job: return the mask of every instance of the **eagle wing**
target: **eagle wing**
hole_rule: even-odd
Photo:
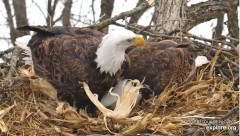
[[[149,85],[150,89],[154,91],[155,95],[159,95],[164,89],[168,84],[179,84],[185,81],[188,75],[193,68],[194,64],[194,53],[189,50],[189,43],[181,43],[179,44],[169,40],[166,40],[161,42],[148,42],[146,48],[136,48],[129,51],[128,55],[130,62],[128,69],[124,72],[123,77],[126,79],[137,79],[141,80],[145,79],[144,83]],[[143,91],[143,97],[147,98],[149,94]]]
[[[79,108],[83,108],[87,105],[91,103],[83,90],[83,89],[79,82],[88,82],[89,86],[90,86],[93,93],[97,93],[100,97],[110,89],[117,81],[118,76],[111,77],[105,73],[101,74],[98,69],[95,61],[96,55],[96,51],[98,47],[102,40],[103,34],[97,31],[86,28],[64,27],[35,27],[28,26],[19,29],[22,30],[31,30],[37,32],[32,38],[29,42],[28,46],[31,48],[35,72],[40,76],[45,78],[57,89],[58,93],[58,97],[62,100],[66,100],[71,104],[75,104]]]

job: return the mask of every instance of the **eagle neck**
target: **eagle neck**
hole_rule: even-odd
[[[111,75],[112,76],[116,74],[121,68],[122,65],[125,60],[125,50],[126,50],[128,46],[126,45],[110,44],[112,45],[101,45],[97,50],[96,54],[97,56],[95,60],[97,64],[97,68],[99,68],[101,73],[106,73]]]

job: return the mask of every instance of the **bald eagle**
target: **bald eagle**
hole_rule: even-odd
[[[189,42],[185,42],[179,41],[176,42],[172,40],[164,40],[159,42],[146,42],[146,46],[144,49],[136,48],[130,50],[127,54],[130,61],[128,69],[123,72],[122,76],[123,80],[118,82],[118,83],[112,92],[119,94],[121,97],[122,93],[122,87],[127,79],[132,79],[145,80],[144,84],[148,85],[151,91],[146,89],[141,91],[141,94],[138,99],[140,100],[142,97],[146,99],[150,97],[151,94],[158,95],[164,90],[167,85],[181,84],[188,80],[194,72],[195,68],[195,62],[196,54],[192,46]],[[100,102],[106,107],[113,106],[117,98],[112,96],[107,93],[103,97]]]
[[[115,32],[105,35],[100,32],[88,28],[66,27],[62,27],[58,26],[54,27],[30,26],[25,26],[17,29],[25,31],[28,30],[36,32],[27,44],[27,47],[30,48],[35,72],[38,76],[45,78],[57,89],[60,100],[66,100],[72,105],[74,105],[78,108],[84,108],[91,103],[83,90],[82,85],[78,82],[87,82],[93,92],[93,93],[97,93],[100,99],[111,87],[116,85],[121,75],[123,70],[127,68],[129,62],[125,50],[131,46],[138,46],[142,47],[145,46],[145,42],[142,37],[128,30],[124,30]],[[16,44],[26,50],[26,42],[21,42],[21,39],[17,39]]]

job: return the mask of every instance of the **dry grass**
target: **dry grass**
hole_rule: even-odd
[[[214,58],[209,65],[205,66],[198,70],[198,73],[194,81],[189,82],[179,87],[175,86],[166,88],[164,92],[158,97],[150,99],[141,104],[136,106],[130,114],[129,118],[118,121],[115,121],[108,119],[108,126],[111,131],[125,135],[131,135],[143,133],[150,133],[166,135],[186,135],[190,134],[199,135],[235,135],[237,131],[227,130],[223,130],[207,131],[207,122],[214,121],[218,121],[217,124],[212,123],[213,125],[224,126],[239,127],[238,123],[239,117],[235,112],[228,114],[234,107],[238,107],[238,91],[234,90],[232,83],[220,77],[216,77],[214,66],[217,58]],[[3,78],[0,84],[0,92],[3,96],[0,107],[0,128],[2,135],[62,135],[67,136],[83,134],[105,134],[109,133],[105,126],[103,119],[103,115],[99,112],[98,117],[94,118],[90,117],[82,110],[78,112],[66,103],[58,101],[56,97],[56,91],[44,80],[34,76],[34,75],[31,71],[31,67],[26,68],[23,67],[18,69],[18,74],[9,81]],[[222,119],[228,119],[232,122],[228,124],[222,124]]]

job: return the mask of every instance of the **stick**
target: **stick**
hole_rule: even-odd
[[[9,79],[13,76],[12,75],[16,68],[16,64],[19,57],[21,53],[22,49],[18,47],[16,47],[12,55],[12,57],[10,63],[10,69],[8,74],[7,79]]]
[[[15,47],[12,47],[4,51],[0,51],[0,58],[4,55],[14,51]]]
[[[122,13],[111,18],[101,22],[100,23],[88,26],[88,28],[91,28],[96,30],[100,30],[115,22],[120,19],[125,19],[123,18],[129,17],[137,13],[150,7],[152,6],[150,5],[146,2],[143,2],[142,4],[135,8],[131,10],[126,12],[122,12]]]

